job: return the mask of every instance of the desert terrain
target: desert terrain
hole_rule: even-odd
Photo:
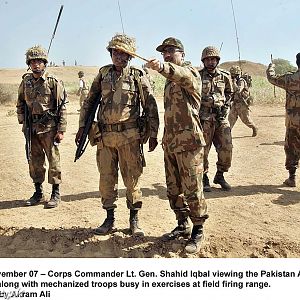
[[[141,180],[141,188],[143,195],[143,207],[140,213],[140,223],[145,232],[145,237],[135,238],[128,234],[129,212],[126,206],[125,191],[121,176],[119,178],[119,197],[116,215],[116,231],[106,236],[94,236],[91,230],[104,221],[106,214],[101,207],[98,185],[99,177],[95,159],[96,147],[89,146],[83,156],[74,164],[75,145],[74,140],[78,127],[78,97],[70,94],[68,106],[68,126],[65,138],[60,146],[63,182],[61,186],[62,201],[58,207],[50,210],[44,209],[43,203],[33,207],[25,207],[24,202],[32,195],[33,185],[29,176],[24,147],[24,138],[16,117],[14,104],[0,106],[0,166],[0,257],[97,257],[170,258],[189,257],[212,258],[247,258],[300,257],[300,206],[299,179],[297,188],[289,188],[282,185],[288,174],[284,166],[285,157],[283,148],[285,131],[284,122],[284,105],[262,105],[257,102],[251,107],[253,119],[259,129],[257,138],[251,137],[252,131],[238,120],[232,132],[233,138],[233,156],[232,167],[225,177],[232,186],[232,191],[222,191],[219,186],[212,184],[212,192],[205,194],[210,216],[205,225],[205,240],[199,253],[194,255],[187,255],[183,250],[186,239],[163,243],[159,237],[175,227],[176,221],[167,199],[163,163],[163,152],[160,144],[153,153],[148,153],[146,144],[145,151],[147,165]],[[24,70],[5,70],[0,70],[1,83],[15,84],[19,83]],[[66,81],[71,80],[76,81],[78,69],[70,67],[67,72],[57,69],[57,75]],[[216,171],[216,153],[213,147],[210,154],[210,170],[209,175],[211,182]],[[161,123],[159,137],[161,142],[163,128],[163,103],[161,97],[157,97]],[[84,70],[90,80],[97,72],[97,66]],[[45,181],[46,198],[50,198],[51,186]]]

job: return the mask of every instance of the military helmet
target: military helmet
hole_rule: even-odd
[[[29,65],[31,60],[36,59],[41,59],[45,61],[45,63],[48,63],[48,55],[47,51],[43,47],[39,45],[35,45],[27,50],[26,55],[26,64]]]
[[[184,51],[184,47],[181,41],[180,40],[173,37],[169,37],[164,40],[162,44],[157,47],[156,50],[160,52],[163,52],[164,48],[170,46],[176,47],[182,51]]]
[[[109,52],[111,48],[112,49],[117,49],[122,50],[123,48],[125,53],[127,49],[129,52],[136,53],[136,44],[135,39],[128,36],[124,34],[116,34],[109,42],[107,47],[106,48]]]
[[[230,68],[230,73],[233,75],[240,75],[241,73],[241,68],[237,65],[235,65]]]
[[[84,76],[84,72],[83,71],[79,71],[78,74],[79,77],[83,77]]]
[[[201,61],[203,62],[204,59],[208,57],[216,57],[219,61],[220,59],[220,53],[218,49],[216,47],[212,46],[207,46],[209,47],[204,48],[202,52]]]

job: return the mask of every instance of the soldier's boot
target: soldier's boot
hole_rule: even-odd
[[[134,236],[144,236],[144,231],[140,228],[139,224],[138,215],[138,210],[130,210],[130,219],[129,217],[130,228],[131,234]]]
[[[287,179],[283,182],[284,184],[285,185],[291,187],[296,187],[296,169],[293,169],[289,170],[289,178]]]
[[[167,233],[162,236],[162,240],[164,241],[168,241],[176,239],[180,237],[189,237],[191,233],[191,229],[189,225],[187,217],[186,219],[178,220],[178,226],[173,229],[170,233]]]
[[[223,172],[219,171],[218,170],[214,178],[213,182],[216,184],[220,184],[223,190],[228,191],[231,189],[231,186],[227,183],[225,179],[224,180]]]
[[[114,213],[114,209],[108,209],[107,212],[107,216],[103,223],[100,226],[93,230],[94,234],[99,235],[105,235],[111,232],[114,228],[114,224],[115,218]]]
[[[193,254],[199,252],[201,246],[201,242],[202,242],[204,238],[203,229],[203,225],[194,225],[192,231],[191,236],[187,243],[185,247],[185,251],[188,253]]]
[[[31,206],[35,205],[44,200],[44,197],[42,185],[41,183],[35,183],[35,191],[33,195],[32,195],[30,199],[28,199],[25,203],[26,206]]]
[[[59,184],[53,184],[52,187],[52,191],[50,199],[45,205],[45,208],[49,209],[57,207],[61,199],[60,194],[59,188]]]
[[[254,126],[252,128],[253,134],[252,132],[252,137],[256,137],[258,132],[258,128]]]
[[[204,173],[203,176],[203,191],[206,192],[211,192],[211,188],[209,180],[207,173]]]

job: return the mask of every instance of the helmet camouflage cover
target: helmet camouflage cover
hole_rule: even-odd
[[[216,47],[212,46],[207,46],[209,47],[204,48],[202,52],[201,60],[202,62],[205,58],[210,57],[215,57],[219,59],[220,61],[220,53],[218,49]]]
[[[36,45],[30,48],[26,51],[26,64],[29,65],[31,60],[36,59],[41,59],[45,61],[45,63],[48,63],[48,55],[47,51],[43,47],[39,45]]]
[[[106,47],[109,52],[111,48],[112,49],[120,49],[120,50],[124,49],[125,51],[128,50],[129,52],[136,53],[136,44],[135,39],[128,36],[124,34],[116,34],[109,42],[107,47]]]
[[[230,68],[230,73],[233,75],[240,75],[241,73],[241,68],[237,65],[235,65]]]

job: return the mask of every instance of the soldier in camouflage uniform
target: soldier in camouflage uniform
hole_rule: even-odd
[[[185,236],[190,237],[185,247],[186,252],[191,253],[195,253],[199,251],[201,242],[203,238],[203,225],[208,216],[207,213],[207,206],[204,198],[202,182],[203,168],[203,156],[205,143],[200,123],[199,114],[201,95],[201,79],[197,70],[189,64],[184,62],[184,48],[181,42],[175,38],[171,37],[166,39],[155,49],[163,54],[164,64],[157,59],[153,59],[146,65],[150,68],[157,71],[167,79],[165,84],[164,95],[164,126],[163,144],[167,192],[170,205],[176,216],[179,225],[169,233],[163,236],[163,240],[170,240]],[[188,217],[192,221],[193,227],[191,232],[188,222]]]
[[[204,65],[203,69],[199,71],[202,79],[202,93],[200,113],[200,117],[206,144],[204,151],[204,175],[203,177],[204,191],[208,192],[211,191],[208,175],[208,157],[212,142],[214,145],[218,155],[217,168],[217,172],[214,178],[213,183],[221,185],[222,189],[227,191],[231,189],[231,187],[224,179],[223,173],[228,171],[231,165],[232,155],[232,142],[231,131],[227,117],[233,92],[231,80],[228,72],[218,68],[220,57],[219,51],[216,47],[208,46],[203,50],[201,59]]]
[[[289,173],[289,177],[284,182],[285,185],[292,187],[296,187],[296,170],[299,166],[300,150],[300,52],[296,56],[296,63],[298,67],[297,71],[293,73],[289,73],[282,75],[276,75],[275,70],[275,65],[271,63],[268,67],[267,71],[267,77],[270,83],[281,88],[285,89],[286,93],[286,113],[285,124],[286,128],[285,143],[284,147],[286,156],[285,166]]]
[[[250,103],[250,96],[249,87],[245,79],[241,77],[241,68],[238,66],[233,66],[230,68],[230,72],[233,85],[233,89],[234,93],[232,99],[233,99],[228,118],[230,125],[231,130],[236,122],[239,116],[243,123],[247,126],[252,129],[252,137],[255,137],[257,134],[257,128],[253,122],[250,116],[250,111],[249,107]]]
[[[145,235],[138,223],[138,212],[142,206],[141,192],[139,186],[140,177],[143,170],[143,155],[141,155],[141,143],[146,143],[147,137],[141,137],[139,123],[141,112],[141,106],[146,114],[149,122],[149,153],[157,147],[157,138],[159,123],[157,104],[151,92],[151,88],[143,70],[129,65],[132,57],[125,51],[136,52],[135,40],[124,34],[117,34],[112,38],[107,47],[113,63],[100,68],[99,73],[94,80],[88,95],[84,102],[80,112],[79,129],[76,138],[76,144],[80,140],[90,109],[97,99],[101,98],[97,119],[98,120],[97,153],[96,157],[100,178],[99,185],[103,209],[107,210],[107,216],[102,225],[94,230],[94,234],[105,235],[113,230],[115,218],[114,214],[118,195],[118,170],[120,169],[126,191],[127,206],[130,211],[130,216],[129,220],[131,233],[135,235]]]
[[[37,204],[44,199],[42,184],[45,179],[45,156],[47,157],[49,165],[48,174],[48,181],[52,186],[52,191],[50,200],[45,204],[45,208],[53,208],[57,206],[60,199],[59,185],[61,182],[61,176],[60,157],[58,145],[63,138],[66,130],[66,109],[64,104],[66,96],[65,90],[62,82],[52,75],[46,73],[46,66],[48,62],[47,51],[40,46],[34,46],[26,51],[26,62],[32,72],[24,74],[21,83],[19,87],[17,105],[17,114],[19,123],[23,125],[23,132],[25,132],[25,109],[29,111],[29,121],[32,125],[31,140],[31,154],[29,158],[29,172],[35,186],[35,191],[32,197],[26,202],[26,206],[31,206]]]
[[[88,85],[87,85],[84,77],[84,73],[83,71],[79,71],[78,73],[79,81],[79,88],[77,92],[77,96],[79,96],[79,107],[81,108],[82,105],[85,98],[87,97],[89,89]],[[79,109],[78,111],[80,111]]]

